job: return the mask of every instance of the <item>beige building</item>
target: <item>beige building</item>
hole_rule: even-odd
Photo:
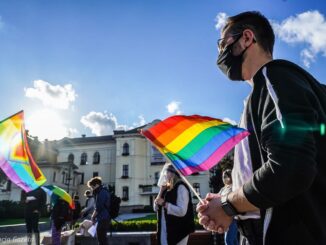
[[[141,209],[147,206],[151,206],[153,201],[159,190],[156,184],[159,178],[160,172],[166,161],[165,157],[152,146],[139,132],[139,128],[126,131],[114,131],[113,135],[106,136],[90,137],[83,136],[79,138],[65,138],[59,141],[55,141],[40,143],[34,148],[38,151],[33,154],[36,159],[38,164],[47,178],[47,184],[54,184],[66,190],[71,194],[79,194],[83,206],[85,199],[83,194],[87,187],[87,181],[94,176],[101,176],[103,183],[111,188],[115,191],[116,195],[122,198],[121,206],[123,211],[131,211],[134,209]],[[186,177],[201,196],[205,196],[209,191],[209,181],[210,173],[208,171]],[[21,199],[21,191],[12,184],[11,187],[0,193],[0,200],[7,199],[18,201]],[[198,203],[198,199],[194,197],[193,202]],[[43,148],[42,154],[38,153],[40,148]]]

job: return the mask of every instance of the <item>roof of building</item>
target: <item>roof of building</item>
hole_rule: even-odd
[[[115,140],[113,136],[111,135],[107,135],[105,136],[96,136],[88,137],[84,136],[77,138],[70,138],[66,137],[56,142],[57,146],[67,146],[79,144],[99,143],[111,142],[115,142]]]
[[[118,135],[133,134],[140,134],[140,130],[146,126],[147,125],[143,125],[143,126],[138,127],[128,130],[114,130],[114,135]]]

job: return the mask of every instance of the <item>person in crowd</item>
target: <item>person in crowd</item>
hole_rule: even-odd
[[[51,212],[51,225],[52,241],[52,245],[60,245],[61,243],[61,233],[62,229],[67,221],[71,221],[72,217],[72,212],[70,208],[68,203],[59,197],[55,195],[52,195],[51,200],[52,207]]]
[[[46,195],[44,191],[40,188],[38,188],[34,190],[27,193],[26,192],[25,205],[25,220],[27,232],[27,238],[28,244],[31,244],[32,240],[32,235],[34,231],[35,239],[35,243],[38,245],[40,244],[39,220],[42,211],[45,206],[46,200]]]
[[[235,221],[234,219],[226,232],[225,230],[224,238],[225,244],[228,245],[238,245],[237,226]],[[231,174],[232,170],[230,169],[225,169],[222,174],[222,178],[224,185],[219,192],[219,193],[221,196],[229,194],[231,191],[232,193],[232,179]]]
[[[182,180],[172,164],[168,164],[163,170],[165,173],[166,184],[161,186],[159,195],[157,197],[154,202],[154,209],[158,215],[158,220],[157,239],[159,244],[164,245],[170,245],[174,244],[183,245],[187,244],[190,233],[194,232],[195,225],[194,224],[194,217],[191,193],[188,187]]]
[[[87,184],[93,191],[93,193],[95,197],[95,209],[92,215],[91,219],[94,225],[95,224],[97,223],[97,228],[96,228],[98,243],[100,245],[106,245],[108,244],[107,233],[109,229],[110,220],[110,216],[109,212],[110,208],[110,194],[109,190],[102,185],[102,181],[100,177],[95,177],[91,179],[90,179]]]
[[[245,80],[253,87],[245,103],[244,111],[240,123],[240,127],[248,129],[251,134],[235,147],[232,175],[232,192],[227,195],[208,194],[205,201],[197,206],[199,221],[205,228],[222,233],[228,229],[236,215],[240,236],[240,243],[254,245],[297,244],[326,244],[326,202],[321,193],[326,193],[326,137],[325,133],[326,113],[326,92],[325,85],[321,84],[309,73],[294,63],[284,60],[273,60],[273,50],[275,38],[273,29],[267,18],[257,11],[247,11],[228,18],[222,30],[218,45],[219,54],[217,64],[221,71],[231,80]]]
[[[84,194],[84,195],[87,199],[86,200],[85,205],[81,212],[83,219],[91,219],[91,214],[92,216],[95,206],[95,199],[92,193],[92,191],[88,190],[86,190]]]

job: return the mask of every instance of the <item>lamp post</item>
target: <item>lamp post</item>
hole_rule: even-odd
[[[72,181],[71,174],[71,166],[68,166],[68,174],[66,179],[66,183],[65,183],[67,186],[67,193],[69,193],[70,183],[71,179]]]

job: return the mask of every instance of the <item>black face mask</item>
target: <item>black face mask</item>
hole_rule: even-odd
[[[243,81],[242,74],[242,70],[243,56],[248,47],[243,50],[240,55],[234,56],[232,53],[232,49],[234,44],[237,43],[241,36],[240,37],[236,39],[233,43],[227,46],[223,52],[219,54],[217,61],[217,64],[219,68],[230,80],[237,81]]]

